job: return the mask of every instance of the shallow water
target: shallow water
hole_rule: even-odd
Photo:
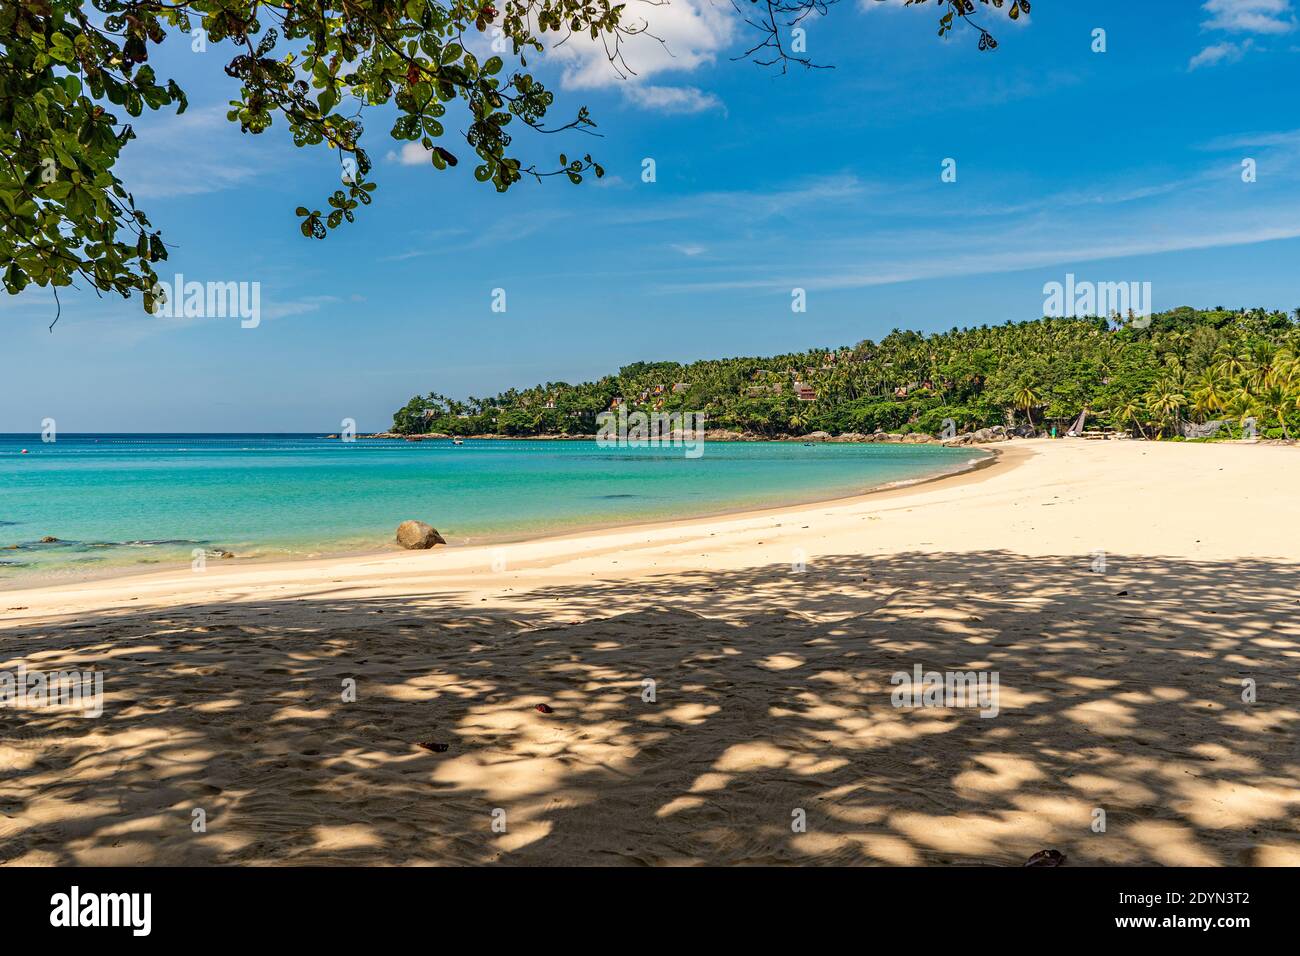
[[[429,522],[453,545],[513,539],[649,520],[694,516],[851,495],[886,484],[960,469],[985,453],[927,445],[759,443],[706,442],[702,457],[688,459],[680,447],[600,448],[594,442],[468,440],[458,447],[447,441],[360,440],[349,442],[312,435],[207,435],[60,435],[56,443],[43,443],[38,436],[0,436],[0,585],[190,562],[195,550],[232,552],[239,557],[304,557],[390,547],[395,526],[408,517]]]

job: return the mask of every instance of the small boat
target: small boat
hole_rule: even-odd
[[[463,445],[464,441],[459,438],[453,438],[453,445]]]

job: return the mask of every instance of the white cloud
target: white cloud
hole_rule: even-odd
[[[671,72],[689,72],[712,63],[731,41],[735,28],[735,18],[729,6],[711,3],[707,0],[673,0],[665,4],[630,4],[625,12],[625,25],[645,28],[635,36],[622,38],[620,49],[621,61],[610,63],[611,47],[603,39],[574,35],[550,49],[549,55],[563,65],[562,84],[566,89],[593,89],[615,87],[625,83],[640,83],[655,75]]]
[[[1277,34],[1289,32],[1296,27],[1296,20],[1292,12],[1290,0],[1208,0],[1203,5],[1203,9],[1211,18],[1202,24],[1207,29],[1235,32]]]
[[[137,199],[152,199],[205,194],[235,187],[257,175],[266,174],[277,162],[275,156],[284,154],[270,136],[241,134],[238,125],[226,119],[226,106],[190,108],[179,116],[167,111],[131,120],[136,136],[122,151],[118,174]],[[178,161],[178,153],[183,151],[183,161]]]
[[[1208,151],[1226,151],[1257,147],[1284,147],[1293,150],[1300,145],[1300,129],[1293,130],[1240,134],[1217,137],[1203,144],[1199,148]]]
[[[298,300],[290,300],[269,304],[262,309],[262,318],[269,319],[275,319],[318,311],[325,305],[336,303],[340,301],[338,297],[330,295],[317,295]]]
[[[706,251],[705,247],[701,245],[692,243],[685,243],[681,244],[674,244],[670,247],[684,255],[690,257],[698,256]]]
[[[420,142],[408,142],[403,145],[399,151],[389,150],[385,158],[391,162],[396,162],[406,166],[429,165],[430,161],[429,155],[431,151],[426,149]]]
[[[692,114],[717,109],[724,109],[722,101],[716,96],[693,87],[654,86],[649,85],[629,85],[624,91],[626,99],[638,106],[670,114]]]
[[[647,270],[660,293],[751,291],[761,295],[797,287],[813,290],[847,290],[929,279],[1002,273],[1047,266],[1077,267],[1078,263],[1192,250],[1213,249],[1300,238],[1300,200],[1289,186],[1300,173],[1299,129],[1237,134],[1199,148],[1215,152],[1247,142],[1268,176],[1247,187],[1241,182],[1239,156],[1215,157],[1171,183],[1153,184],[1137,170],[1085,190],[1039,195],[1033,203],[997,201],[1002,189],[952,207],[944,189],[933,184],[814,183],[778,190],[786,196],[808,196],[795,203],[781,202],[781,209],[799,211],[799,242],[791,243],[791,219],[764,216],[754,201],[770,191],[697,195],[678,209],[677,241],[707,247],[707,257],[673,259]]]
[[[818,291],[868,288],[924,280],[1007,273],[1048,266],[1076,267],[1080,263],[1185,251],[1221,248],[1300,238],[1300,226],[1292,216],[1280,216],[1225,231],[1212,225],[1201,228],[1190,222],[1177,235],[1127,234],[1132,237],[1117,242],[1111,234],[1060,238],[1059,234],[1030,229],[964,237],[963,248],[949,247],[944,254],[926,260],[890,258],[886,250],[877,248],[863,257],[864,265],[842,264],[838,269],[788,268],[784,273],[768,262],[754,277],[668,283],[658,287],[662,293],[718,292],[740,290],[786,291],[795,286]],[[934,249],[954,237],[952,231],[891,237],[896,241],[924,242]],[[1011,258],[1002,252],[967,251],[978,246],[992,248],[1004,242],[1024,251]]]
[[[720,98],[696,85],[664,85],[661,80],[669,74],[685,75],[706,67],[729,54],[739,21],[728,0],[629,0],[623,13],[622,24],[635,35],[620,35],[617,46],[602,34],[593,40],[589,34],[569,33],[549,44],[542,57],[560,72],[559,87],[568,90],[617,90],[631,106],[672,114],[692,114],[726,109]],[[465,37],[466,46],[482,60],[495,54],[486,34]],[[657,85],[649,82],[654,77],[661,79]]]
[[[713,220],[734,223],[756,223],[771,219],[793,215],[803,217],[813,206],[834,207],[868,192],[868,187],[852,175],[817,177],[788,188],[751,191],[727,191],[705,192],[659,202],[653,206],[609,215],[610,221],[622,224],[661,222],[697,218],[702,215]]]
[[[1233,33],[1264,34],[1280,34],[1289,32],[1296,28],[1296,19],[1292,12],[1291,0],[1206,0],[1201,9],[1210,17],[1201,24],[1203,29]],[[1238,42],[1225,41],[1206,46],[1188,61],[1188,71],[1206,66],[1237,62],[1248,52],[1256,48],[1252,37]]]
[[[1226,42],[1205,47],[1189,60],[1188,67],[1189,71],[1197,69],[1203,66],[1211,66],[1226,62],[1230,63],[1239,61],[1252,46],[1252,41],[1248,39],[1240,43]]]

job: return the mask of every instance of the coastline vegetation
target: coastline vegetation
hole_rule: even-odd
[[[1088,428],[1111,429],[1145,439],[1180,439],[1211,431],[1219,438],[1237,438],[1253,418],[1259,437],[1291,439],[1300,429],[1300,311],[1182,307],[1148,317],[1049,318],[931,334],[894,330],[878,343],[866,340],[845,348],[691,362],[637,362],[590,383],[552,382],[461,401],[432,392],[414,397],[394,414],[393,432],[405,435],[593,435],[598,413],[620,407],[647,412],[704,412],[708,426],[775,438],[823,431],[832,434],[885,432],[939,434],[949,418],[960,433],[997,425],[1066,431],[1086,408]],[[1194,426],[1222,422],[1216,431]]]

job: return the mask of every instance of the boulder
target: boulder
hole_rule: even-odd
[[[978,443],[988,443],[1006,441],[1008,438],[1006,427],[1002,426],[993,426],[993,427],[979,429],[971,433],[973,442]]]
[[[934,440],[929,434],[921,432],[913,432],[905,436],[903,440],[906,443],[928,443]]]
[[[402,521],[396,531],[396,541],[402,547],[409,550],[418,549],[429,549],[439,544],[447,544],[437,530],[428,524],[414,520]]]
[[[828,441],[832,436],[828,433],[824,431],[814,431],[803,436],[802,441]]]
[[[1215,437],[1227,422],[1223,420],[1212,420],[1201,424],[1188,422],[1182,423],[1182,433],[1185,438],[1192,439]]]

